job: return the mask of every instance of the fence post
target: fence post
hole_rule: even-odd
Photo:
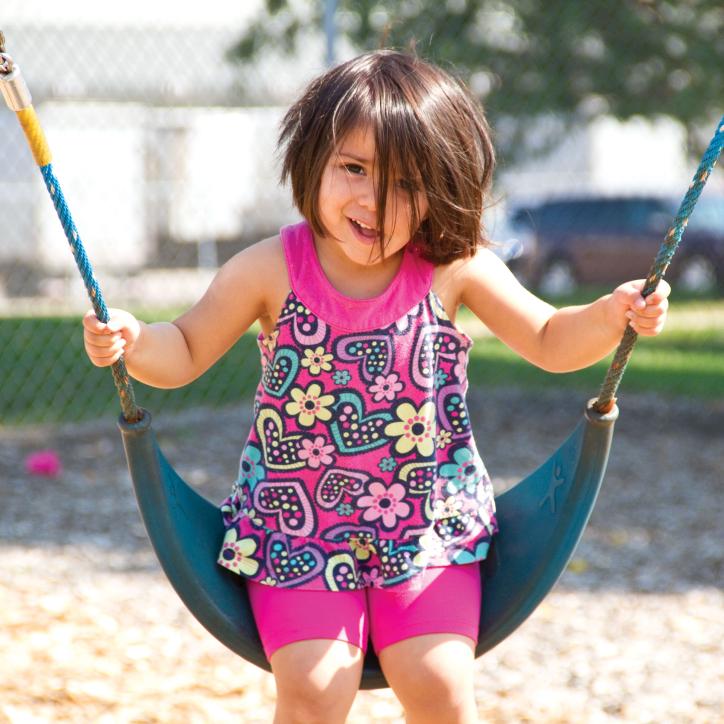
[[[334,65],[336,58],[335,53],[336,31],[335,15],[338,3],[338,0],[325,0],[324,26],[326,38],[326,62],[327,66]]]

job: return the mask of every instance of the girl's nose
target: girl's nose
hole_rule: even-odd
[[[374,210],[376,209],[376,195],[374,185],[371,181],[365,179],[365,181],[358,190],[358,202],[367,209]]]

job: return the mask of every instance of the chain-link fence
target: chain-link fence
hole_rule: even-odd
[[[35,1],[4,2],[2,22],[8,51],[22,69],[53,151],[55,168],[109,305],[131,308],[147,319],[169,318],[201,296],[217,266],[241,248],[296,218],[286,189],[278,187],[275,142],[278,119],[304,82],[323,68],[335,37],[338,58],[387,42],[410,45],[404,31],[411,28],[420,53],[459,69],[486,102],[501,144],[501,167],[495,190],[500,241],[514,235],[505,223],[510,209],[528,207],[551,195],[679,194],[689,181],[691,144],[717,120],[716,101],[697,106],[697,114],[676,113],[677,104],[662,99],[689,93],[689,86],[708,88],[696,74],[721,73],[724,14],[716,3],[628,3],[635,13],[628,32],[630,57],[620,59],[622,94],[630,104],[625,112],[613,103],[602,58],[622,47],[606,14],[625,13],[621,3],[594,3],[596,14],[574,3],[547,3],[545,29],[535,36],[528,3],[472,2],[243,2],[238,9],[219,2],[194,11],[166,3],[131,3],[114,19],[82,1],[64,3],[62,13]],[[7,423],[75,419],[115,409],[109,373],[92,368],[84,357],[78,316],[88,305],[60,227],[13,113],[0,109],[0,419]],[[151,408],[223,403],[252,392],[259,374],[253,337],[248,335],[208,374],[185,390],[163,394],[142,388],[138,399]],[[569,104],[527,110],[524,92],[526,73],[531,94],[544,81],[551,97],[573,96]],[[513,152],[522,119],[539,151]],[[555,56],[552,73],[542,74],[539,53],[525,54],[536,42]],[[566,27],[578,38],[562,50],[544,33]],[[650,44],[660,22],[660,47],[638,60],[637,38]],[[492,58],[504,58],[517,83],[509,91]],[[660,75],[661,107],[648,96]],[[649,5],[663,18],[646,18]],[[712,54],[711,72],[700,57]],[[691,35],[699,27],[696,49]],[[485,55],[492,45],[498,55]]]

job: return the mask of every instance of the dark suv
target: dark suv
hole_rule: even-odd
[[[515,271],[543,294],[553,296],[571,292],[579,284],[613,285],[632,278],[641,278],[646,275],[677,210],[676,203],[669,199],[651,196],[633,197],[596,197],[564,198],[547,201],[536,207],[519,208],[513,215],[513,223],[532,232],[535,240],[531,253],[517,260]],[[724,198],[711,195],[701,198],[690,219],[680,247],[666,276],[682,290],[708,294],[724,286]]]

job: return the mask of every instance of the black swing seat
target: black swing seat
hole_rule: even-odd
[[[507,637],[533,612],[565,570],[591,514],[604,475],[618,408],[604,414],[594,412],[590,402],[574,431],[540,468],[495,499],[500,530],[487,560],[483,562],[483,600],[477,656],[482,655]],[[119,422],[129,467],[142,519],[163,569],[182,601],[206,629],[235,653],[267,671],[271,671],[262,649],[242,577],[227,571],[215,562],[225,533],[218,507],[200,495],[179,477],[157,446],[149,412],[145,412],[139,423]],[[371,646],[366,657],[361,688],[369,689],[387,686]]]

